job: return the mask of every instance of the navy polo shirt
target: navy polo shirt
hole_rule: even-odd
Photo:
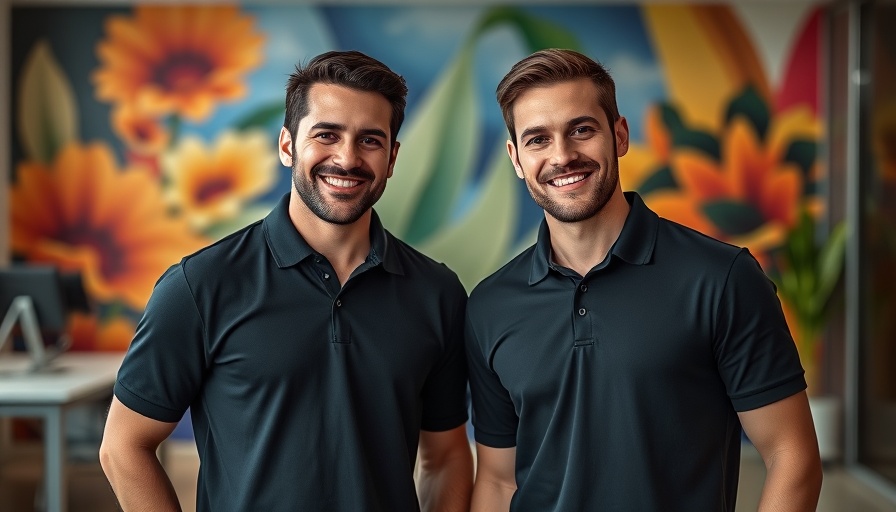
[[[466,293],[455,273],[393,237],[372,214],[370,255],[341,288],[331,265],[303,240],[288,217],[288,194],[267,217],[188,257],[167,271],[157,284],[118,375],[114,391],[119,400],[137,413],[165,422],[178,421],[190,406],[200,465],[197,505],[199,511],[294,511],[298,510],[367,511],[417,511],[418,507],[413,475],[420,429],[443,432],[467,421],[465,354],[463,350],[463,323]]]
[[[734,511],[738,478],[741,428],[736,412],[758,408],[797,393],[806,387],[800,362],[773,287],[750,253],[666,220],[649,210],[637,194],[625,193],[632,207],[619,237],[605,260],[583,276],[552,263],[548,227],[543,221],[536,244],[477,285],[468,301],[467,340],[476,442],[492,447],[516,447],[516,491],[512,503],[512,511]]]

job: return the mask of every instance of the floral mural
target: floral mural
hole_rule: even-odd
[[[157,277],[183,256],[263,216],[289,187],[289,172],[277,160],[276,139],[282,122],[284,84],[294,65],[328,49],[361,49],[405,75],[410,91],[398,162],[377,210],[390,231],[454,269],[468,289],[531,242],[542,215],[511,168],[504,152],[506,131],[493,95],[496,84],[513,63],[536,49],[555,46],[577,49],[605,63],[616,78],[620,110],[629,120],[634,146],[620,163],[624,188],[636,190],[662,215],[732,243],[748,246],[770,274],[775,272],[775,255],[804,208],[817,214],[822,203],[815,195],[824,176],[816,152],[824,130],[819,120],[817,98],[819,14],[810,7],[790,12],[793,24],[788,47],[761,48],[762,16],[781,16],[760,6],[747,14],[730,5],[638,5],[486,7],[220,6],[70,7],[12,7],[14,125],[10,182],[13,261],[49,263],[82,272],[96,312],[74,320],[71,331],[78,349],[125,350]]]

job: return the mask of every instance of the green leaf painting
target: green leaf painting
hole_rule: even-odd
[[[471,171],[479,132],[477,107],[472,90],[472,73],[471,69],[472,49],[468,48],[460,53],[429,92],[410,120],[404,136],[399,136],[401,146],[394,172],[382,200],[378,202],[377,211],[386,227],[395,234],[412,244],[418,243],[447,220],[455,200]]]
[[[567,29],[543,19],[534,17],[515,7],[503,6],[493,8],[486,12],[472,35],[477,38],[486,32],[498,26],[508,25],[517,30],[531,52],[546,48],[566,48],[579,51],[583,51],[577,39]]]
[[[518,214],[518,198],[515,187],[516,175],[503,149],[495,152],[474,205],[466,211],[466,215],[458,222],[436,234],[420,247],[423,252],[440,261],[450,260],[450,265],[467,289],[471,290],[479,281],[507,261],[512,241],[513,227]]]
[[[748,85],[739,95],[730,102],[725,118],[728,123],[736,117],[741,116],[748,120],[754,128],[760,139],[764,140],[771,121],[771,115],[765,101],[754,87]]]
[[[78,139],[76,103],[71,85],[53,55],[49,44],[45,41],[39,41],[27,56],[18,86],[20,98],[16,114],[21,145],[28,157],[33,160],[46,163],[51,161],[62,146],[69,142]]]

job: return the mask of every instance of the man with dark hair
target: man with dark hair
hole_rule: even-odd
[[[821,465],[800,362],[773,286],[750,253],[656,216],[635,193],[621,191],[617,159],[628,151],[629,131],[626,119],[618,114],[613,80],[600,64],[577,52],[553,49],[537,52],[517,63],[498,85],[497,95],[509,132],[507,151],[517,174],[545,213],[536,244],[480,283],[470,295],[467,311],[467,348],[478,459],[472,506],[474,511],[731,511],[735,509],[742,429],[758,449],[768,469],[759,510],[814,511],[821,486]]]
[[[288,80],[285,119],[278,144],[281,163],[291,168],[293,186],[267,217],[182,260],[163,275],[156,286],[118,375],[100,452],[102,465],[124,510],[179,510],[177,495],[154,452],[189,407],[200,460],[197,505],[199,511],[363,511],[468,511],[472,479],[472,455],[466,435],[466,363],[463,347],[463,320],[467,294],[453,271],[407,246],[384,229],[372,207],[382,194],[396,162],[407,91],[404,80],[380,62],[359,52],[328,52],[297,68]],[[416,488],[413,474],[418,454],[421,471]]]

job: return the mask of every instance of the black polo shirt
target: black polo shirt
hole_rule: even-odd
[[[463,350],[463,323],[466,293],[454,272],[419,253],[385,231],[374,212],[370,230],[372,247],[368,257],[341,289],[331,265],[302,239],[288,217],[286,196],[266,218],[186,258],[163,274],[156,286],[119,373],[114,393],[126,406],[150,418],[173,423],[190,407],[200,462],[197,503],[199,511],[417,511],[418,506],[413,477],[419,430],[444,431],[466,423],[466,359]]]
[[[548,227],[543,221],[537,243],[478,285],[468,301],[467,340],[476,442],[492,447],[516,447],[516,491],[512,511],[733,511],[738,480],[741,427],[736,413],[767,405],[805,389],[803,372],[773,287],[750,253],[659,217],[648,209],[637,194],[625,193],[632,207],[623,229],[607,258],[583,277],[551,263]]]

